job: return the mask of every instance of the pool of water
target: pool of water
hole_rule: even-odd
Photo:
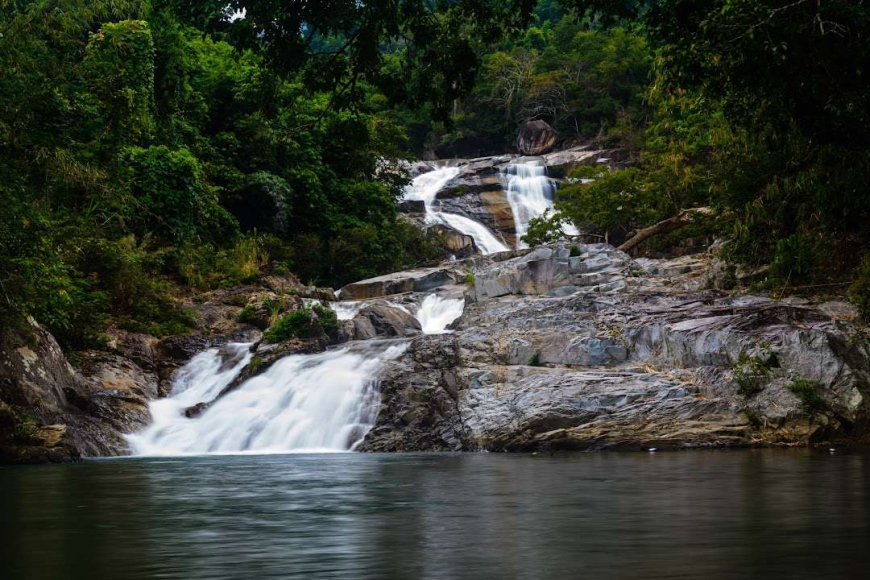
[[[657,453],[608,453],[563,455],[461,454],[398,454],[246,455],[98,460],[72,465],[0,468],[0,559],[3,579],[82,578],[411,578],[415,579],[696,578],[870,578],[870,453],[865,451],[759,450]]]

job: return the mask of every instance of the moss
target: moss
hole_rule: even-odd
[[[467,285],[473,287],[475,283],[475,273],[470,271],[466,273],[466,275],[465,280]]]
[[[316,304],[311,308],[317,317],[324,331],[328,334],[333,334],[338,331],[339,325],[337,315],[332,309]]]
[[[259,369],[263,366],[264,362],[262,358],[257,355],[252,358],[248,364],[249,375],[255,375]]]
[[[582,251],[581,250],[577,245],[574,245],[570,246],[570,257],[578,257],[582,255]]]

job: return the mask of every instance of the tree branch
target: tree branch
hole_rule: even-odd
[[[714,211],[709,207],[683,209],[679,214],[636,232],[635,235],[621,245],[618,249],[624,252],[628,252],[650,238],[658,235],[676,230],[693,223],[699,218],[712,215]]]

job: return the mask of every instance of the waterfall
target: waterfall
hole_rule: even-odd
[[[442,297],[434,294],[430,294],[424,299],[417,312],[416,317],[420,323],[424,333],[429,334],[440,334],[446,332],[446,327],[456,319],[461,316],[464,310],[464,298],[451,299]]]
[[[467,217],[442,211],[436,205],[436,195],[445,185],[459,173],[459,169],[455,167],[447,167],[422,174],[415,178],[405,191],[404,199],[423,201],[425,205],[427,223],[435,224],[439,223],[450,227],[473,238],[477,246],[484,255],[509,250],[506,246],[483,224]]]
[[[375,422],[380,402],[375,377],[385,362],[400,355],[408,344],[389,341],[371,341],[311,355],[289,355],[277,361],[263,373],[247,380],[234,390],[215,400],[217,395],[238,375],[251,358],[248,344],[231,344],[223,350],[211,349],[194,357],[178,374],[170,397],[150,403],[153,422],[141,432],[126,437],[135,454],[170,455],[249,452],[256,453],[347,451],[359,444]],[[192,405],[214,401],[199,417],[187,418],[183,411]]]
[[[555,182],[547,176],[546,166],[535,160],[526,162],[509,164],[504,173],[507,181],[507,187],[506,194],[511,207],[515,224],[517,248],[524,248],[529,247],[521,239],[528,231],[528,225],[531,219],[543,215],[545,211],[552,209],[556,187]],[[564,233],[568,235],[576,235],[580,232],[571,224],[565,223],[562,228]]]

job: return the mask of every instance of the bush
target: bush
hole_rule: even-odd
[[[792,391],[808,410],[817,410],[825,408],[827,405],[826,401],[820,392],[821,386],[819,382],[810,380],[803,378],[798,378],[792,382],[789,388]]]
[[[312,316],[316,317],[324,331],[328,334],[334,334],[340,326],[335,312],[320,305],[315,305],[310,308],[305,307],[284,315],[268,329],[264,336],[267,341],[274,343],[294,338],[309,339],[312,320]]]
[[[870,254],[863,259],[860,265],[855,271],[853,275],[853,281],[849,289],[849,296],[858,308],[861,315],[865,320],[870,320]]]
[[[748,398],[760,392],[770,380],[772,373],[772,369],[779,366],[778,355],[767,345],[761,343],[759,355],[750,356],[745,353],[741,353],[736,364],[733,369],[733,376],[738,385],[738,393]]]
[[[527,233],[522,237],[522,241],[532,247],[555,242],[563,238],[564,234],[562,228],[564,217],[561,213],[554,213],[551,217],[547,209],[541,216],[533,218],[529,221]]]
[[[264,335],[265,340],[272,343],[280,342],[292,338],[299,338],[306,339],[310,337],[311,309],[303,308],[284,315],[273,325],[268,329]]]
[[[588,165],[582,165],[572,169],[568,174],[569,179],[594,179],[601,173],[601,169]]]
[[[197,242],[202,239],[209,240],[231,239],[237,228],[235,221],[225,209],[219,205],[215,191],[206,184],[197,158],[186,147],[172,150],[165,146],[153,146],[148,148],[132,147],[122,155],[122,162],[126,168],[130,194],[120,208],[140,235],[153,231],[160,239],[170,243]]]
[[[530,358],[528,362],[528,366],[537,367],[543,366],[543,363],[541,361],[540,352],[536,352]]]
[[[771,274],[776,281],[785,284],[812,281],[814,277],[818,276],[821,269],[819,265],[822,256],[818,238],[810,234],[796,234],[777,241],[776,248],[771,268]]]

